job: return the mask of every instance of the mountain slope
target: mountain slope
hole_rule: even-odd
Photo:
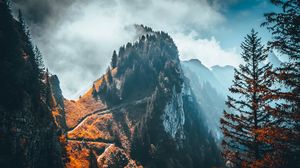
[[[214,75],[220,83],[225,89],[222,91],[227,94],[229,93],[229,89],[228,89],[233,83],[234,67],[229,65],[225,66],[220,66],[216,65],[210,68],[213,70],[211,70]]]
[[[58,139],[58,135],[59,130],[54,123],[51,113],[50,106],[41,96],[43,91],[38,79],[38,74],[35,63],[33,60],[35,56],[32,45],[28,36],[27,32],[25,33],[20,22],[16,21],[12,16],[6,1],[0,0],[0,88],[1,89],[0,102],[0,167],[4,168],[35,167],[63,167],[62,156],[62,150]]]
[[[224,89],[228,86],[224,82],[220,82],[220,77],[224,74],[223,78],[230,80],[233,75],[223,70],[223,67],[215,67],[211,70],[206,67],[198,60],[193,59],[191,60],[182,62],[182,66],[184,74],[189,81],[192,91],[195,95],[197,101],[203,113],[205,123],[213,135],[219,141],[221,137],[221,133],[219,129],[219,120],[225,107],[225,97],[227,93]]]
[[[281,66],[279,65],[282,63],[273,51],[272,51],[270,52],[269,53],[267,58],[267,62],[270,62],[273,66],[274,67],[276,68]]]
[[[188,61],[184,61],[181,63],[183,68],[185,72],[188,72],[188,74],[195,74],[194,78],[195,76],[196,78],[192,80],[195,80],[200,83],[199,84],[203,85],[206,83],[207,83],[224,96],[226,94],[223,94],[225,89],[224,85],[217,79],[211,70],[203,65],[199,60],[195,59],[192,59]]]
[[[220,159],[216,145],[204,124],[201,110],[191,90],[187,79],[183,75],[176,46],[170,36],[163,32],[155,32],[145,26],[137,26],[141,36],[137,42],[121,47],[112,68],[108,70],[106,74],[96,81],[88,92],[77,101],[71,101],[65,100],[65,106],[66,114],[78,113],[77,123],[69,126],[69,131],[67,135],[68,143],[68,155],[70,159],[69,167],[78,165],[78,159],[87,166],[112,167],[135,167],[139,166],[150,167],[212,167],[220,164]],[[82,114],[80,109],[85,109]],[[68,115],[65,116],[68,122]]]

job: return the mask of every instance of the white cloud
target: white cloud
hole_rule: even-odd
[[[179,49],[180,53],[182,59],[197,58],[201,60],[205,65],[209,66],[217,64],[222,65],[228,64],[232,65],[236,65],[238,61],[235,50],[226,51],[222,49],[214,38],[208,39],[197,39],[195,38],[199,33],[207,31],[213,28],[224,21],[223,17],[216,7],[211,4],[206,0],[131,0],[126,1],[118,0],[91,0],[87,1],[77,1],[70,6],[64,7],[64,14],[57,17],[47,18],[47,22],[39,36],[33,36],[44,55],[46,64],[52,72],[58,75],[61,82],[61,87],[66,98],[76,98],[86,90],[91,85],[94,80],[101,76],[109,64],[113,50],[117,50],[122,45],[134,40],[134,33],[127,29],[126,26],[134,24],[143,24],[149,26],[158,31],[162,30],[168,32],[174,39]]]
[[[191,32],[189,35],[179,34],[174,34],[173,37],[175,42],[178,47],[179,52],[180,56],[180,59],[185,60],[196,58],[200,60],[205,66],[210,67],[216,65],[222,65],[220,66],[229,65],[236,66],[238,65],[242,62],[240,57],[238,53],[237,52],[236,48],[233,48],[229,50],[225,50],[220,47],[220,42],[218,42],[213,36],[209,39],[201,39],[197,37],[196,33]]]

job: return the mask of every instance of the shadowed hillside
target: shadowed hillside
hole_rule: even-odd
[[[39,54],[33,48],[33,44],[31,43],[30,36],[21,17],[20,16],[18,21],[13,18],[6,1],[0,0],[0,87],[1,91],[0,98],[0,162],[0,167],[6,168],[37,167],[63,167],[63,160],[62,149],[59,143],[59,131],[54,123],[50,108],[51,104],[48,100],[50,88],[47,87],[47,81],[41,75],[43,74],[39,66]]]

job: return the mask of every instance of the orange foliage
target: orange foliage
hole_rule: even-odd
[[[293,136],[292,130],[284,128],[274,127],[267,127],[269,128],[265,128],[257,129],[255,132],[257,133],[258,137],[257,137],[259,141],[265,142],[269,144],[275,144],[281,141],[288,141],[294,138],[295,139],[300,138],[300,137],[291,137],[292,134]]]
[[[64,101],[65,107],[66,119],[67,127],[72,128],[78,124],[78,121],[87,115],[90,114],[96,110],[98,110],[106,108],[105,104],[99,100],[95,100],[93,97],[92,92],[93,91],[92,86],[86,93],[77,100],[76,101],[72,100],[66,100]],[[97,91],[98,91],[99,86],[100,87],[105,77],[107,81],[107,75],[104,75],[104,76],[97,80],[92,84],[94,84]],[[112,75],[114,76],[117,72],[117,68],[115,68],[111,70]]]
[[[277,154],[267,154],[260,160],[256,160],[247,167],[254,168],[264,168],[268,167],[273,168],[281,168],[284,164],[283,160],[281,158],[283,157],[277,156],[275,155]]]
[[[77,101],[72,101],[66,100],[64,101],[65,105],[66,118],[66,122],[68,127],[71,128],[77,125],[79,120],[89,114],[97,110],[105,108],[105,106],[101,101],[97,101],[92,97],[85,97],[80,99]]]
[[[88,149],[84,147],[79,143],[68,143],[67,147],[66,148],[67,153],[69,160],[69,161],[66,165],[67,168],[88,168],[90,164],[89,161],[89,155],[90,153]]]
[[[101,85],[102,85],[103,81],[104,78],[107,82],[108,78],[107,74],[106,74],[104,75],[99,79],[93,82],[93,83],[95,87],[97,92],[100,90],[98,90]],[[81,97],[84,98],[88,98],[92,96],[92,88],[91,88]],[[117,72],[117,68],[115,68],[111,70],[112,77],[113,75],[114,77]]]
[[[114,141],[115,138],[114,137],[111,133],[112,133],[111,128],[113,128],[112,115],[113,114],[105,114],[100,116],[96,115],[93,115],[87,118],[80,126],[73,130],[68,132],[68,137],[71,139],[82,139],[95,140],[100,139],[110,141]]]
[[[58,137],[60,144],[61,144],[65,146],[67,144],[67,140],[65,135],[62,135]]]
[[[117,167],[132,168],[142,168],[142,166],[137,166],[136,162],[133,160],[131,160],[127,153],[122,149],[112,144],[107,148],[105,150],[97,159],[98,165],[101,168]]]

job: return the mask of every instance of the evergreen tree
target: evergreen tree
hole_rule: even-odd
[[[281,54],[289,57],[289,61],[282,64],[280,68],[279,67],[274,75],[284,89],[273,93],[272,98],[276,101],[276,106],[268,105],[268,111],[272,116],[274,124],[268,126],[268,127],[257,130],[260,140],[271,145],[272,149],[266,154],[260,163],[262,165],[272,165],[272,167],[300,167],[300,108],[300,0],[272,0],[273,4],[281,8],[282,10],[277,13],[274,12],[265,14],[266,21],[261,25],[264,26],[272,33],[272,40],[268,42],[270,49],[277,49]]]
[[[15,89],[20,87],[23,80],[18,76],[16,72],[21,71],[23,64],[23,60],[21,57],[22,53],[17,49],[19,46],[19,38],[18,34],[13,28],[15,23],[11,14],[11,10],[9,5],[9,1],[5,0],[6,1],[0,3],[0,32],[1,30],[0,40],[0,82],[1,93],[0,98],[0,102],[5,106],[13,108],[18,107],[18,105],[21,105],[21,101],[23,96],[21,93],[20,89]],[[15,98],[18,97],[18,99]]]
[[[87,146],[89,145],[85,145],[89,150],[89,154],[88,158],[89,162],[89,168],[98,168],[97,163],[97,157],[96,159],[95,155],[90,147]]]
[[[43,97],[44,97],[46,104],[50,105],[50,107],[54,107],[54,103],[52,102],[52,98],[51,87],[50,82],[48,69],[46,69],[45,76],[45,84],[43,84],[41,89],[43,89],[41,93],[43,99]]]
[[[21,29],[24,34],[22,35],[23,37],[25,48],[25,53],[29,56],[29,60],[31,64],[34,71],[33,70],[32,76],[31,78],[33,82],[31,82],[32,87],[38,89],[36,88],[40,89],[41,95],[41,96],[45,96],[45,92],[48,92],[44,89],[47,89],[47,83],[44,83],[43,81],[45,77],[45,68],[41,52],[40,51],[36,45],[34,48],[31,40],[31,36],[28,28],[24,20],[21,10],[19,10],[18,13],[18,18]]]
[[[37,71],[39,86],[41,94],[42,99],[43,97],[47,99],[49,93],[47,92],[52,92],[48,90],[50,89],[49,74],[48,69],[45,68],[41,52],[40,51],[37,46],[34,49],[34,60],[37,67]]]
[[[117,55],[115,50],[114,50],[111,62],[111,66],[113,70],[117,65]]]
[[[229,89],[231,93],[236,96],[232,97],[228,96],[228,99],[226,103],[230,111],[224,111],[224,116],[220,119],[221,129],[224,135],[224,140],[222,141],[223,151],[223,155],[227,161],[227,164],[237,167],[248,167],[253,164],[257,160],[261,158],[266,149],[266,145],[258,141],[257,135],[255,132],[256,129],[264,127],[269,123],[269,115],[265,112],[264,105],[269,103],[269,99],[265,99],[270,92],[270,87],[272,83],[271,73],[272,66],[269,64],[264,65],[260,63],[265,61],[267,57],[264,47],[261,43],[261,39],[256,35],[259,34],[252,29],[251,33],[245,37],[245,41],[241,45],[242,51],[241,55],[245,63],[245,64],[239,66],[239,70],[235,69],[235,72],[233,84]]]
[[[22,11],[19,8],[18,13],[18,20],[21,27],[21,29],[24,34],[24,40],[26,44],[29,48],[33,50],[31,39],[31,37],[29,29],[25,22],[24,18],[23,17]]]
[[[107,80],[108,84],[112,84],[113,80],[113,79],[110,67],[107,68],[107,74],[106,72],[107,76]]]
[[[43,60],[42,55],[40,51],[37,46],[34,48],[35,61],[38,67],[39,75],[40,80],[42,80],[45,72],[45,66]]]
[[[94,83],[92,89],[92,94],[95,99],[98,100],[98,94]]]
[[[23,18],[23,15],[20,9],[18,11],[18,20],[20,24],[23,31],[24,32],[28,31],[27,30],[25,22]]]
[[[35,50],[32,43],[30,32],[24,20],[21,10],[19,10],[18,17],[19,24],[21,28],[21,35],[24,47],[23,46],[24,54],[26,54],[28,56],[29,60],[30,63],[33,70],[33,71],[30,75],[30,77],[28,83],[31,88],[31,90],[35,90],[35,91],[39,90],[41,86],[41,82],[39,81],[41,78],[39,67],[39,64],[36,55]],[[40,59],[42,59],[41,57]]]

